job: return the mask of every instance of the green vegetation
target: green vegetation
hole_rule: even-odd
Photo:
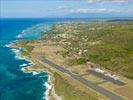
[[[99,65],[100,66],[110,70],[121,74],[129,78],[133,78],[133,22],[125,22],[117,22],[113,21],[115,22],[103,22],[83,23],[70,23],[60,24],[55,26],[48,31],[47,34],[49,34],[49,38],[55,41],[66,50],[60,53],[65,57],[69,57],[68,61],[71,65],[76,64],[84,64],[89,60]]]
[[[87,62],[88,61],[84,58],[76,58],[78,59],[74,58],[76,59],[68,59],[67,63],[68,61],[68,65],[72,65],[83,64]]]
[[[67,82],[68,81],[63,78],[62,77],[62,76],[56,73],[54,73],[55,81],[54,82],[55,92],[58,94],[56,95],[63,96],[63,100],[82,100],[84,97],[84,100],[98,100],[98,98],[96,94],[91,92],[89,93],[84,92],[78,89]]]

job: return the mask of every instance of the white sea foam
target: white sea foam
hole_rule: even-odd
[[[18,55],[16,55],[15,58],[17,60],[24,60],[26,59]]]
[[[30,60],[28,58],[24,57],[19,53],[17,55],[16,53],[15,59],[18,60],[25,60],[29,62],[31,62],[27,64],[30,65],[34,65],[34,63]]]
[[[21,71],[23,71],[25,73],[30,73],[34,76],[35,75],[37,75],[43,72],[39,71],[28,71],[24,68],[26,67],[24,65],[21,69]],[[29,67],[31,66],[26,65]]]
[[[25,68],[23,68],[25,67],[21,68],[21,71],[25,72]]]
[[[24,33],[25,35],[25,30],[21,30],[23,31],[15,37],[19,38],[23,38]]]
[[[22,30],[22,32],[16,36],[16,37],[20,39],[21,37],[22,39],[27,32],[25,32],[31,29],[31,27],[30,27],[24,30]]]
[[[11,44],[7,44],[3,47],[9,47],[7,48],[11,47]]]
[[[32,71],[32,74],[35,75],[40,74],[40,72],[34,71]]]
[[[11,43],[5,45],[4,47],[8,47],[9,48],[13,45],[14,41],[13,42],[9,42]]]
[[[51,83],[50,76],[48,76],[48,82],[45,82],[44,85],[46,88],[46,90],[42,99],[45,100],[43,99],[48,100],[49,100],[49,94],[52,87]]]
[[[15,59],[18,60],[25,60],[30,62],[29,65],[32,64],[33,64],[33,62],[25,57],[24,58],[21,54],[21,48],[16,48],[18,49],[11,49],[12,52],[15,53]]]
[[[24,56],[23,58],[20,52],[20,50],[14,50],[12,51],[16,54],[15,57],[16,60],[24,60],[28,61],[28,58],[27,60]]]
[[[29,64],[23,63],[25,64],[20,65],[20,67],[24,67],[28,65]]]
[[[24,57],[23,59],[20,54],[20,50],[18,49],[11,49],[14,54],[15,52],[15,59],[17,60],[21,60],[22,59],[23,61]]]
[[[35,65],[32,61],[28,60],[29,61],[28,65]]]
[[[24,30],[21,32],[24,33],[26,31]]]
[[[33,63],[31,62],[29,63],[27,64],[29,65],[33,65]]]
[[[22,71],[26,73],[33,73],[31,74],[36,75],[40,73],[41,72],[31,71],[29,72],[25,70],[25,67],[28,66],[34,65],[34,63],[30,60],[26,58],[21,55],[21,51],[19,47],[18,49],[10,49],[16,54],[15,59],[20,60],[25,60],[29,62],[30,63],[25,64],[27,63],[23,63],[23,64],[19,66],[22,67],[21,70]]]
[[[16,36],[18,37],[16,38],[22,38],[23,37],[22,34],[20,34]]]
[[[18,49],[10,49],[15,53],[19,53],[21,51]]]

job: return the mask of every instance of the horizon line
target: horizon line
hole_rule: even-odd
[[[55,19],[56,18],[57,20],[57,18],[59,19],[62,18],[60,19],[65,18],[70,19],[68,18],[75,19],[96,19],[101,18],[99,19],[106,18],[133,18],[133,17],[103,17],[99,16],[101,17],[0,17],[0,19],[46,19],[44,18]]]

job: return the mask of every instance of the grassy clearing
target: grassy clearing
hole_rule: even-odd
[[[63,100],[83,100],[84,97],[84,100],[98,100],[98,98],[96,94],[89,93],[91,94],[82,91],[76,88],[67,82],[68,81],[63,78],[62,77],[62,76],[56,73],[54,73],[55,80],[54,83],[55,92],[58,94],[56,95],[63,96]]]

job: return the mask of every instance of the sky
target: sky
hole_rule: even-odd
[[[0,17],[18,18],[29,17],[133,17],[133,0],[0,0]]]

